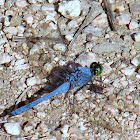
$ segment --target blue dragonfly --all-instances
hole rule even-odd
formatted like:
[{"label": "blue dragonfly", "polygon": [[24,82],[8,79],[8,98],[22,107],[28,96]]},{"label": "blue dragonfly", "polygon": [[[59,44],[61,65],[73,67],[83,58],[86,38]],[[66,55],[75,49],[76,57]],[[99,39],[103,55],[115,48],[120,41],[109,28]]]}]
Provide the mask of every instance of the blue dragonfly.
[{"label": "blue dragonfly", "polygon": [[90,68],[86,67],[79,67],[75,68],[75,70],[71,73],[67,75],[64,83],[62,84],[57,88],[51,92],[46,95],[45,95],[30,103],[15,110],[11,112],[11,115],[14,116],[22,113],[42,102],[56,95],[61,93],[65,93],[72,89],[76,87],[81,87],[87,84],[90,80],[92,76],[93,75],[97,76],[101,74],[103,69],[102,65],[98,63],[94,62],[92,64],[91,62]]}]

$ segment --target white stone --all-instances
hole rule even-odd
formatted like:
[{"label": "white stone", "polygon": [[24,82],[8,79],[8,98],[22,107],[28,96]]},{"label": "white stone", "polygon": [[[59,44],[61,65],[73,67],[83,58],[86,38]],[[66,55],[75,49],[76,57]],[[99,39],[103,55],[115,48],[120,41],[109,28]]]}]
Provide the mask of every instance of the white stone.
[{"label": "white stone", "polygon": [[102,74],[105,75],[106,75],[112,72],[112,68],[111,68],[109,63],[104,63],[103,66],[103,70]]},{"label": "white stone", "polygon": [[14,70],[24,70],[29,69],[29,64],[19,64],[21,65],[16,65],[14,66]]},{"label": "white stone", "polygon": [[19,59],[21,60],[17,60],[15,63],[15,65],[21,65],[25,63],[25,59]]},{"label": "white stone", "polygon": [[29,78],[27,80],[27,84],[28,86],[32,86],[38,84],[42,83],[41,82],[41,79],[38,77],[34,77],[36,76]]},{"label": "white stone", "polygon": [[48,0],[49,3],[54,3],[58,0]]},{"label": "white stone", "polygon": [[60,44],[55,44],[53,47],[54,50],[65,52],[66,50],[66,46],[63,44],[58,43]]},{"label": "white stone", "polygon": [[5,2],[5,0],[0,0],[0,5],[3,6]]},{"label": "white stone", "polygon": [[0,64],[2,64],[9,63],[13,58],[13,57],[6,53],[0,53]]},{"label": "white stone", "polygon": [[44,112],[38,112],[37,115],[37,117],[41,119],[41,118],[45,118],[46,117],[46,113]]},{"label": "white stone", "polygon": [[73,34],[69,34],[64,37],[69,41],[71,41],[73,38]]},{"label": "white stone", "polygon": [[123,69],[122,68],[121,72],[126,75],[132,75],[134,73],[135,69],[136,68],[132,68],[128,67]]},{"label": "white stone", "polygon": [[96,18],[95,18],[93,22],[94,24],[104,26],[105,23],[107,23],[107,17],[105,13],[103,13],[100,15]]},{"label": "white stone", "polygon": [[62,129],[61,127],[61,131],[63,134],[67,134],[69,126],[68,125],[64,125]]},{"label": "white stone", "polygon": [[46,0],[36,0],[36,1],[41,3],[45,1]]},{"label": "white stone", "polygon": [[140,80],[140,74],[136,74],[136,78],[139,78]]},{"label": "white stone", "polygon": [[5,17],[4,25],[7,26],[9,26],[10,25],[9,18],[7,17]]},{"label": "white stone", "polygon": [[113,11],[118,10],[120,11],[118,12],[124,12],[125,11],[124,4],[122,3],[112,3],[111,6]]},{"label": "white stone", "polygon": [[36,3],[36,0],[28,0],[28,2],[32,4]]},{"label": "white stone", "polygon": [[132,64],[137,67],[139,65],[139,61],[135,56],[131,61]]},{"label": "white stone", "polygon": [[58,99],[56,99],[52,101],[51,104],[56,107],[58,107],[60,104],[60,100]]},{"label": "white stone", "polygon": [[119,25],[125,25],[130,23],[131,17],[129,13],[125,13],[121,14],[121,15],[116,17],[116,20]]},{"label": "white stone", "polygon": [[53,68],[53,67],[50,63],[46,63],[43,68],[46,72],[50,73]]},{"label": "white stone", "polygon": [[24,33],[24,29],[25,30],[23,26],[17,26],[17,30],[18,34],[20,34]]},{"label": "white stone", "polygon": [[17,33],[17,28],[15,27],[10,26],[12,27],[5,27],[3,31],[6,33],[11,33],[9,34],[16,35]]},{"label": "white stone", "polygon": [[56,19],[53,17],[49,15],[47,15],[45,19],[45,23],[46,22],[54,21],[52,22],[57,23]]},{"label": "white stone", "polygon": [[140,43],[140,33],[134,33],[132,37],[133,38],[135,42]]},{"label": "white stone", "polygon": [[81,8],[80,1],[78,0],[73,0],[71,1],[64,1],[59,4],[59,6],[58,11],[65,17],[71,19],[75,18],[79,16],[81,12]]},{"label": "white stone", "polygon": [[27,24],[32,25],[33,21],[33,18],[31,14],[26,14],[28,15],[24,15],[24,18],[27,23]]},{"label": "white stone", "polygon": [[8,134],[15,135],[19,135],[21,130],[21,127],[19,123],[17,122],[13,122],[11,123],[5,123],[4,126],[5,129]]},{"label": "white stone", "polygon": [[93,62],[98,62],[97,57],[96,59],[96,54],[91,52],[87,53],[89,54],[82,54],[77,57],[75,61],[75,63],[78,63],[84,67],[87,66],[91,66],[89,65]]},{"label": "white stone", "polygon": [[26,0],[17,0],[15,4],[17,7],[22,8],[26,7],[28,3],[27,4]]},{"label": "white stone", "polygon": [[71,20],[68,24],[68,26],[71,30],[71,28],[75,28],[79,25],[78,24],[76,20]]},{"label": "white stone", "polygon": [[133,30],[137,28],[138,28],[139,25],[138,24],[136,21],[132,20],[129,25],[129,29],[132,30]]},{"label": "white stone", "polygon": [[54,5],[50,4],[46,5],[43,5],[41,9],[42,9],[42,12],[46,13],[46,11],[55,11],[55,9]]}]

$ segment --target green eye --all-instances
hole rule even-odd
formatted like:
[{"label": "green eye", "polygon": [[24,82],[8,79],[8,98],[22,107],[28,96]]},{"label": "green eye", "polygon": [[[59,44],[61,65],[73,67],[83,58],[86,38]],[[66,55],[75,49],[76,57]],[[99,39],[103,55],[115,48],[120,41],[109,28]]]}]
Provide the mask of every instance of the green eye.
[{"label": "green eye", "polygon": [[103,67],[101,64],[94,62],[92,64],[91,62],[90,69],[92,74],[96,76],[98,76],[102,73]]}]

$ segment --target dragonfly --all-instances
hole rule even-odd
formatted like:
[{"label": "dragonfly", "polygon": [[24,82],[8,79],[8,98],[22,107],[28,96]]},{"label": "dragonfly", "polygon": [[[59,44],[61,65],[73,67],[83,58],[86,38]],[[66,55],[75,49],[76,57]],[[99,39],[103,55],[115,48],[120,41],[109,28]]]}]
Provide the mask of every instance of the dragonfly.
[{"label": "dragonfly", "polygon": [[51,92],[45,95],[30,103],[19,108],[18,108],[10,113],[12,114],[10,115],[14,116],[18,115],[30,109],[40,103],[58,94],[65,93],[72,89],[76,87],[81,87],[85,85],[89,82],[93,75],[94,76],[98,76],[102,73],[103,67],[100,63],[94,62],[91,63],[89,68],[87,67],[80,67],[80,66],[75,68],[71,73],[67,75],[64,83],[62,84],[57,88]]}]

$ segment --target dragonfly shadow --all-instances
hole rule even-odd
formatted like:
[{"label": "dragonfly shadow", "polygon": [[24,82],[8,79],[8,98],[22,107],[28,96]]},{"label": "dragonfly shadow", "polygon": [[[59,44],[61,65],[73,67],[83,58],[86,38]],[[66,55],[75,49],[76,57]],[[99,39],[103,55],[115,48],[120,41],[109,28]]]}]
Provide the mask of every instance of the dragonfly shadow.
[{"label": "dragonfly shadow", "polygon": [[26,100],[18,103],[17,105],[13,105],[8,108],[4,110],[2,114],[0,114],[0,117],[3,117],[7,115],[12,117],[11,112],[17,108],[18,108],[27,104],[41,97],[41,96],[54,90],[58,87],[65,82],[66,78],[76,67],[80,66],[82,65],[72,62],[67,63],[69,64],[59,67],[54,67],[51,72],[46,78],[48,79],[43,88],[42,88],[33,94],[30,98],[26,98]]}]

